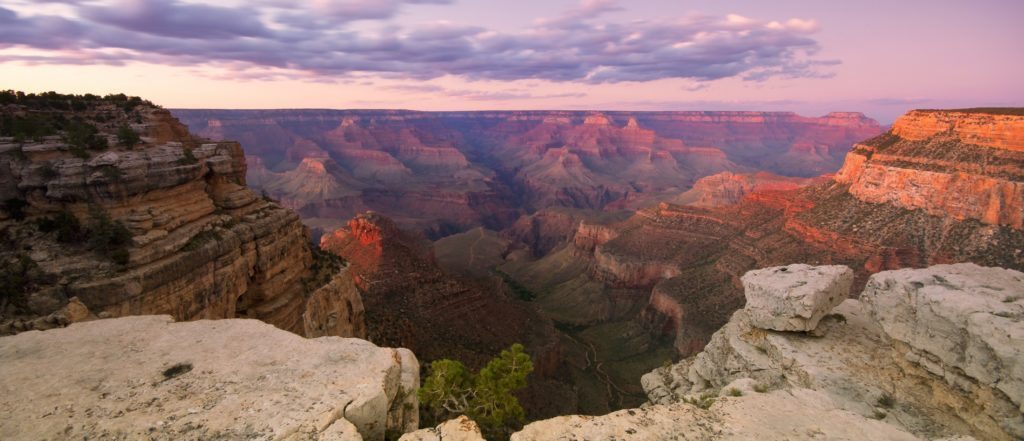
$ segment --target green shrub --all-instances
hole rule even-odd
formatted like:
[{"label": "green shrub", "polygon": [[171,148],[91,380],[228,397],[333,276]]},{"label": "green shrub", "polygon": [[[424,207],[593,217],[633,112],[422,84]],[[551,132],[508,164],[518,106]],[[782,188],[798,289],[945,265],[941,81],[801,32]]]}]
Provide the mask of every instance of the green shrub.
[{"label": "green shrub", "polygon": [[418,392],[424,417],[437,421],[447,420],[464,414],[476,421],[487,439],[507,439],[513,429],[521,424],[525,414],[513,392],[527,386],[526,378],[533,370],[532,360],[521,344],[514,344],[508,349],[503,351],[478,372],[472,374],[460,361],[445,359],[432,362],[429,375]]},{"label": "green shrub", "polygon": [[127,248],[132,244],[132,234],[121,222],[112,220],[105,210],[95,205],[90,207],[89,212],[91,220],[88,231],[88,247],[95,252],[119,264],[127,264],[129,255]]},{"label": "green shrub", "polygon": [[138,144],[141,140],[140,136],[129,126],[125,124],[118,129],[117,136],[119,144],[126,147],[131,148]]},{"label": "green shrub", "polygon": [[727,395],[733,397],[738,397],[743,396],[743,392],[740,390],[736,388],[729,388],[731,389],[727,390]]},{"label": "green shrub", "polygon": [[65,130],[64,139],[70,146],[81,149],[102,150],[108,147],[106,138],[99,135],[98,129],[93,125],[83,121],[77,120],[69,123]]}]

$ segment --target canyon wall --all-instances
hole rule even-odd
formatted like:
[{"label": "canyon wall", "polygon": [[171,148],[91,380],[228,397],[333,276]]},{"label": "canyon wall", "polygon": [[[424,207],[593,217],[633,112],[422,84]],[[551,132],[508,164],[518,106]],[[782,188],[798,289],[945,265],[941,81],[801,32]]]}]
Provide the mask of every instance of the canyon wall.
[{"label": "canyon wall", "polygon": [[[0,200],[7,201],[0,222],[5,242],[4,261],[21,263],[18,291],[5,300],[4,332],[14,332],[59,324],[44,318],[75,298],[93,314],[101,317],[166,313],[180,320],[246,317],[262,320],[298,334],[365,336],[360,320],[361,298],[350,282],[327,283],[333,279],[351,277],[337,265],[323,265],[312,253],[307,230],[296,213],[260,198],[246,187],[246,159],[237,142],[210,142],[194,137],[168,111],[143,104],[128,112],[106,101],[86,101],[86,110],[67,113],[8,105],[2,112],[16,119],[44,115],[93,123],[109,147],[87,149],[68,143],[68,135],[29,140],[0,139]],[[135,145],[126,145],[115,135],[121,126],[142,136]]]}]

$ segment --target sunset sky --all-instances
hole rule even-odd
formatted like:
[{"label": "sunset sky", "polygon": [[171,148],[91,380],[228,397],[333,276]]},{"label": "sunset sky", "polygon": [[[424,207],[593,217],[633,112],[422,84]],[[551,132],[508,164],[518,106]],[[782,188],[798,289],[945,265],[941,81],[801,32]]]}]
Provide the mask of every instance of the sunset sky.
[{"label": "sunset sky", "polygon": [[1024,0],[869,0],[847,1],[797,0],[543,0],[315,0],[309,1],[265,0],[202,2],[175,0],[1,0],[0,5],[0,88],[71,93],[124,93],[142,96],[166,107],[217,108],[402,108],[424,110],[538,109],[673,110],[790,110],[812,116],[835,110],[861,111],[886,123],[910,107],[1024,106]]}]

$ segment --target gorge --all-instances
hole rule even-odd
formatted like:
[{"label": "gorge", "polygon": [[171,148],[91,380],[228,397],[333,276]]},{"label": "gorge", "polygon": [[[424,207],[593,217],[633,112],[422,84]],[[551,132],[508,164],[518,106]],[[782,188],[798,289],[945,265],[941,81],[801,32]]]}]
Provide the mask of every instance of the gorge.
[{"label": "gorge", "polygon": [[[588,434],[593,420],[560,414],[611,415],[608,427],[626,430],[638,406],[650,422],[680,418],[744,430],[734,416],[764,406],[819,406],[865,433],[916,436],[957,433],[996,438],[1019,435],[1017,386],[992,386],[990,377],[892,329],[884,336],[914,347],[912,365],[891,366],[936,382],[946,365],[970,372],[951,380],[990,402],[982,420],[948,408],[920,418],[920,391],[899,389],[899,399],[913,400],[902,411],[923,420],[872,422],[865,394],[851,397],[808,380],[764,379],[757,369],[775,369],[776,352],[811,350],[769,335],[768,359],[750,358],[750,348],[721,342],[763,329],[748,322],[751,290],[743,282],[753,269],[799,264],[848,266],[852,299],[835,310],[859,327],[845,335],[829,315],[819,327],[852,346],[879,332],[861,319],[859,292],[891,292],[891,270],[935,266],[928,283],[969,293],[997,291],[1005,305],[991,314],[1010,321],[1009,345],[1016,343],[1024,253],[1024,117],[1011,108],[908,112],[886,132],[860,114],[834,113],[821,118],[754,112],[628,112],[172,111],[114,96],[80,97],[77,111],[44,101],[2,107],[8,121],[45,121],[54,133],[0,138],[0,188],[6,287],[0,329],[0,352],[11,358],[9,378],[27,375],[39,361],[28,348],[54,336],[95,346],[113,333],[135,333],[123,343],[174,355],[144,367],[155,373],[185,363],[208,363],[213,380],[180,386],[202,388],[269,375],[258,368],[234,376],[226,359],[205,359],[153,336],[168,332],[194,339],[206,352],[227,344],[216,333],[237,337],[258,353],[258,338],[295,346],[298,354],[315,354],[310,364],[282,364],[276,375],[312,377],[311,389],[325,381],[316,366],[350,358],[357,363],[335,373],[361,395],[332,397],[314,411],[255,409],[270,420],[250,422],[257,433],[392,439],[419,426],[413,411],[421,367],[441,358],[459,359],[475,369],[511,343],[524,343],[536,366],[528,387],[517,394],[532,422],[517,439],[540,439],[563,430]],[[224,420],[239,410],[209,397],[209,407],[196,412],[184,402],[167,406],[176,419],[157,430],[168,437],[223,433],[242,437]],[[733,387],[750,398],[721,400],[712,414],[694,413],[709,390],[727,395]],[[980,266],[942,266],[962,262],[1004,268],[992,286],[971,278]],[[764,395],[735,375],[708,372],[739,359]],[[86,422],[72,428],[75,434],[136,433],[133,425],[96,430]],[[1011,379],[1019,378],[1014,351],[996,353]],[[267,391],[238,391],[278,400],[288,387],[270,382]],[[252,318],[313,340],[304,340],[252,322],[206,320]],[[931,433],[921,427],[954,414],[956,420]],[[94,128],[83,141],[67,135],[84,124]],[[205,433],[192,424],[214,408]],[[655,438],[675,432],[657,424],[646,432]],[[933,386],[958,406],[957,391]],[[883,324],[890,320],[877,308],[867,313]],[[872,374],[841,372],[846,382]],[[123,384],[127,378],[111,377],[102,384]],[[23,391],[5,381],[7,393]]]}]

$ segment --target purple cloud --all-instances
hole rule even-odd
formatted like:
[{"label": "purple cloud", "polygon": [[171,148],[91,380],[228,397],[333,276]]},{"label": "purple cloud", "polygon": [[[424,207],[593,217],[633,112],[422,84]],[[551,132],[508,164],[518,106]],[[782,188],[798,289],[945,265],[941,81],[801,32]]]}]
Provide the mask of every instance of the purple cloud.
[{"label": "purple cloud", "polygon": [[[239,7],[210,6],[177,1],[118,0],[114,3],[69,3],[75,18],[41,15],[21,15],[0,7],[0,44],[61,51],[48,60],[56,65],[84,59],[107,64],[140,61],[177,65],[209,64],[279,68],[298,72],[302,75],[335,78],[366,74],[390,78],[430,79],[451,74],[471,80],[510,80],[537,79],[561,82],[607,83],[682,78],[704,81],[733,77],[756,81],[774,77],[827,77],[827,67],[839,62],[814,58],[820,46],[811,36],[818,29],[815,22],[795,19],[783,22],[759,20],[732,15],[723,17],[694,15],[677,20],[618,23],[607,21],[607,15],[622,8],[612,0],[587,0],[554,18],[537,20],[533,25],[516,32],[497,32],[479,27],[440,22],[404,28],[386,22],[408,4],[449,4],[450,0],[356,0],[318,2],[308,8],[298,8],[282,0],[258,0]],[[346,24],[356,20],[377,20],[386,25],[374,31],[358,30]],[[36,56],[31,62],[46,62],[48,58]]]}]

